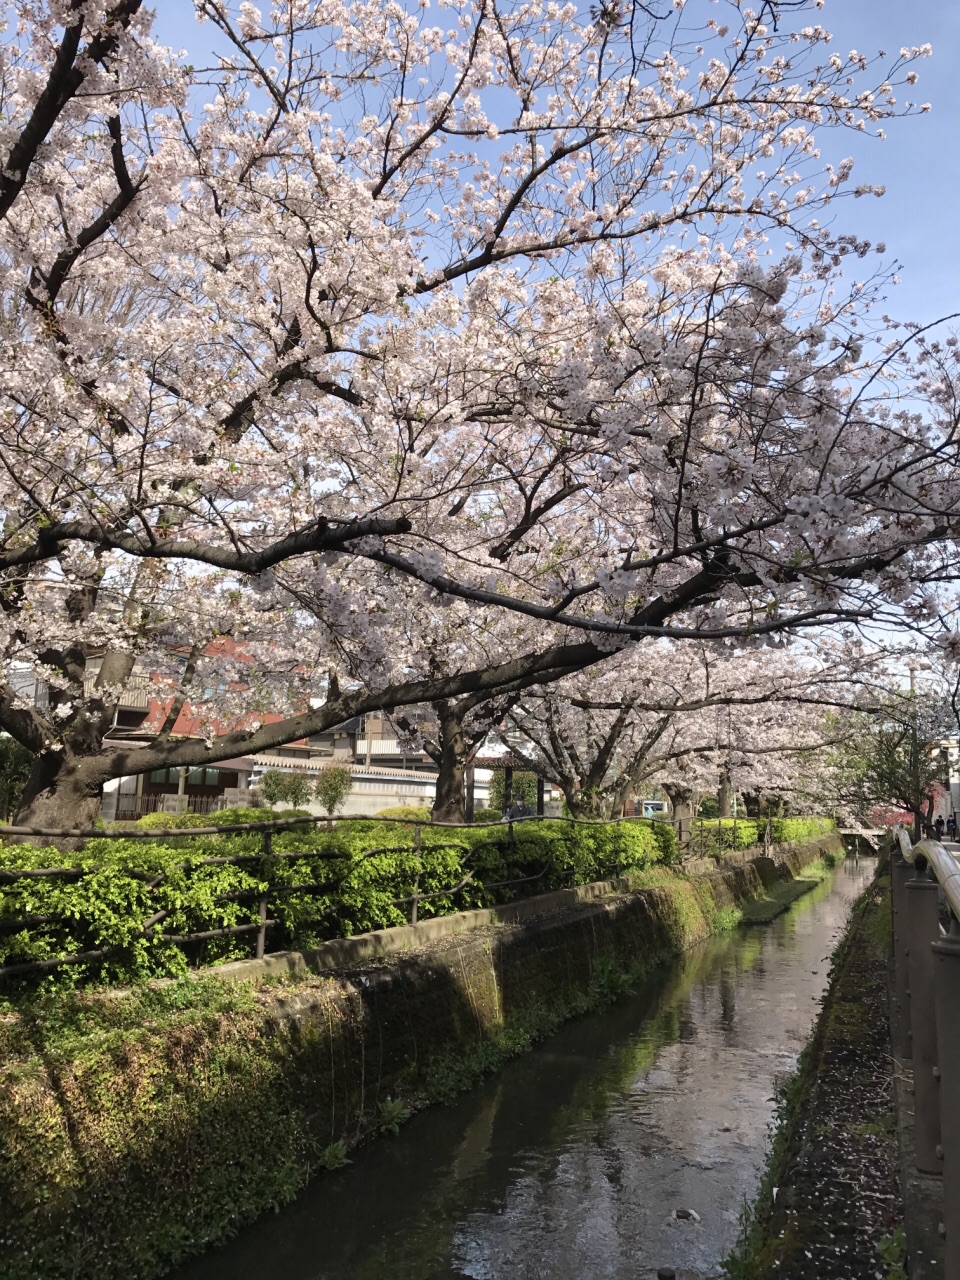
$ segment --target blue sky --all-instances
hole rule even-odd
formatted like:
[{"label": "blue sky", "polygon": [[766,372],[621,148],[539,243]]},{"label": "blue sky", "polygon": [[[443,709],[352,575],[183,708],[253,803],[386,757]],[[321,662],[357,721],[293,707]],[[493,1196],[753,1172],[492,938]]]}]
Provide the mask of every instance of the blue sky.
[{"label": "blue sky", "polygon": [[881,48],[894,55],[901,46],[932,43],[935,55],[919,64],[920,82],[909,92],[912,100],[932,103],[931,113],[917,118],[889,123],[886,142],[856,136],[834,137],[831,144],[854,158],[859,180],[884,183],[888,192],[881,200],[865,199],[847,204],[840,216],[855,230],[874,241],[885,241],[889,254],[903,264],[900,286],[891,294],[890,311],[898,317],[926,322],[960,309],[960,223],[957,206],[960,188],[960,5],[948,0],[826,0],[821,21],[835,36],[835,47],[842,52],[855,48],[866,54]]},{"label": "blue sky", "polygon": [[[852,133],[824,136],[824,155],[835,162],[848,155],[855,159],[857,181],[885,184],[888,193],[881,199],[867,198],[842,202],[835,210],[839,227],[887,246],[888,260],[900,263],[900,285],[891,292],[887,310],[897,318],[925,323],[960,309],[960,220],[956,206],[960,185],[960,4],[951,0],[828,0],[814,19],[834,33],[836,50],[844,53],[854,48],[868,55],[881,48],[894,57],[902,45],[933,44],[934,57],[919,63],[920,81],[908,95],[933,106],[930,114],[888,124],[886,142]],[[161,39],[203,58],[213,34],[211,26],[196,27],[191,0],[165,0],[158,6],[157,32]],[[265,10],[270,0],[260,0]]]}]

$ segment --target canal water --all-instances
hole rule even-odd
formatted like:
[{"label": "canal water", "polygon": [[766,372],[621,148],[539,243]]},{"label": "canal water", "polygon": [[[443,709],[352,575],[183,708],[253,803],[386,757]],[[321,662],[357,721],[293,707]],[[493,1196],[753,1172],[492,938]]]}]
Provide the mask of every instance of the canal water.
[{"label": "canal water", "polygon": [[[874,859],[847,860],[822,884],[769,926],[743,929],[705,942],[645,988],[601,1013],[570,1022],[549,1040],[452,1104],[421,1112],[399,1131],[355,1153],[351,1166],[319,1177],[289,1208],[246,1229],[226,1246],[206,1254],[175,1274],[178,1280],[647,1280],[669,1266],[683,1279],[719,1276],[719,1263],[737,1239],[741,1211],[754,1194],[767,1151],[777,1078],[790,1071],[810,1033],[827,980],[830,953],[843,931],[852,903],[874,876]],[[676,1217],[676,1210],[691,1210],[697,1217]]]}]

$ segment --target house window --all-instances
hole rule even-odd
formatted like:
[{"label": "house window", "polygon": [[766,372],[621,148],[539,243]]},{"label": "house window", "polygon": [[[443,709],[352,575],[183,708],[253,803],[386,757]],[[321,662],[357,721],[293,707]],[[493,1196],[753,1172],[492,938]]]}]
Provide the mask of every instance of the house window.
[{"label": "house window", "polygon": [[[193,787],[218,787],[221,783],[221,770],[216,768],[192,767],[187,770],[186,784]],[[165,769],[154,770],[149,773],[149,783],[156,785],[179,785],[179,766]]]}]

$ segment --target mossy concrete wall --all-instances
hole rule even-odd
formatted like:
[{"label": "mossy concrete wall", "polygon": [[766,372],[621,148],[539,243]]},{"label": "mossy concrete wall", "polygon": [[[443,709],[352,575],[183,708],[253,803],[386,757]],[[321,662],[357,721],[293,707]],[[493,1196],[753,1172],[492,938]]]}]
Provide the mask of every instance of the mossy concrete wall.
[{"label": "mossy concrete wall", "polygon": [[[161,1020],[125,1018],[121,998],[100,1018],[107,1030],[86,1036],[76,1028],[64,1039],[54,1024],[23,1027],[15,1058],[0,1065],[0,1141],[6,1156],[0,1168],[0,1274],[6,1279],[134,1280],[154,1276],[292,1196],[315,1171],[335,1157],[334,1143],[351,1144],[383,1125],[387,1101],[416,1106],[448,1096],[574,1014],[622,991],[625,982],[736,919],[738,908],[764,892],[759,868],[749,863],[692,879],[669,869],[653,869],[593,902],[575,902],[510,923],[482,923],[405,941],[405,949],[360,960],[350,972],[332,974],[317,957],[294,980],[240,990],[235,1003],[212,1009],[190,1008]],[[840,847],[838,841],[823,840],[792,853],[782,875]]]}]

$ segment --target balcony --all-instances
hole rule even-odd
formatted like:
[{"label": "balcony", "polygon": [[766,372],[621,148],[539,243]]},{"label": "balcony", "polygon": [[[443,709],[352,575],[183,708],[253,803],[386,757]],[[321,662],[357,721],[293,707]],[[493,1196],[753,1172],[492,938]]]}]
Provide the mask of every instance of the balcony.
[{"label": "balcony", "polygon": [[357,737],[357,759],[362,763],[366,758],[367,744],[370,744],[370,756],[397,755],[416,755],[415,751],[404,751],[397,743],[396,737],[385,737],[375,733],[369,737]]}]

